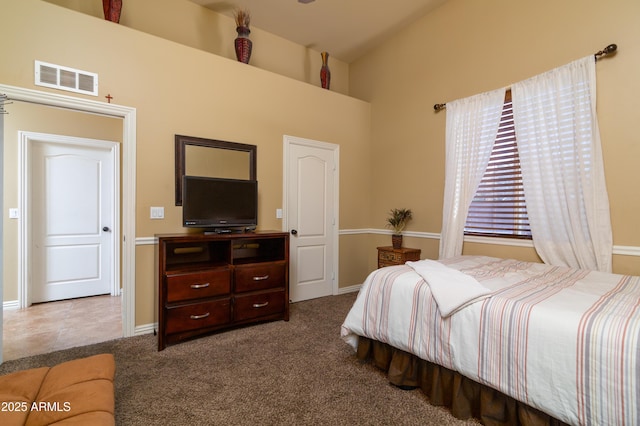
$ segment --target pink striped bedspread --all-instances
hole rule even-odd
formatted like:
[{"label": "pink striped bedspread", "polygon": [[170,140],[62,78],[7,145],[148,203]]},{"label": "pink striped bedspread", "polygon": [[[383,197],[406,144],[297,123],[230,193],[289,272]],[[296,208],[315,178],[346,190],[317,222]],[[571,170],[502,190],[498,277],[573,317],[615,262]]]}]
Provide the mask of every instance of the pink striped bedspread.
[{"label": "pink striped bedspread", "polygon": [[570,424],[581,425],[640,425],[640,277],[611,274],[505,259],[477,256],[462,256],[446,260],[441,263],[472,276],[491,291],[491,295],[463,308],[446,318],[442,317],[425,281],[409,266],[393,266],[376,270],[369,275],[342,326],[341,337],[356,349],[359,335],[380,341],[456,371],[478,382],[483,383]]}]

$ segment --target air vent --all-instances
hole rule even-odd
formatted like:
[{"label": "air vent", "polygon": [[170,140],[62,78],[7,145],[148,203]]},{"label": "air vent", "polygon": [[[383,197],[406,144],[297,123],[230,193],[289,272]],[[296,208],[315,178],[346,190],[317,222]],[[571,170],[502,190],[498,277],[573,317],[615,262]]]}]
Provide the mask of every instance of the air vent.
[{"label": "air vent", "polygon": [[96,96],[98,96],[98,76],[97,74],[39,61],[35,61],[35,84],[37,85]]}]

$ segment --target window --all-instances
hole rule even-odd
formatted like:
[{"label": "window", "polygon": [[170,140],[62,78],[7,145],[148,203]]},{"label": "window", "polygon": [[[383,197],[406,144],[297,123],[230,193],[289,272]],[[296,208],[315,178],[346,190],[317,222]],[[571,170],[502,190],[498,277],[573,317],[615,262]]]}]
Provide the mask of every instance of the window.
[{"label": "window", "polygon": [[511,97],[511,91],[507,91],[503,108],[498,132],[487,168],[471,204],[464,229],[466,235],[506,237],[531,239],[531,234],[524,196],[519,157],[517,149]]}]

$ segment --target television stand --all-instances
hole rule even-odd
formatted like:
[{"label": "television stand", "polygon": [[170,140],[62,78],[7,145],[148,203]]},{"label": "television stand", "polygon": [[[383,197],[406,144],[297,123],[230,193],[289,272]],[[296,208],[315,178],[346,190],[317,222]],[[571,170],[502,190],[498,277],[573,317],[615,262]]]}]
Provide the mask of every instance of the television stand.
[{"label": "television stand", "polygon": [[158,332],[158,350],[163,350],[168,345],[215,332],[261,322],[279,320],[289,321],[289,234],[285,232],[261,231],[246,233],[242,231],[220,234],[159,234],[156,255],[159,311]]}]

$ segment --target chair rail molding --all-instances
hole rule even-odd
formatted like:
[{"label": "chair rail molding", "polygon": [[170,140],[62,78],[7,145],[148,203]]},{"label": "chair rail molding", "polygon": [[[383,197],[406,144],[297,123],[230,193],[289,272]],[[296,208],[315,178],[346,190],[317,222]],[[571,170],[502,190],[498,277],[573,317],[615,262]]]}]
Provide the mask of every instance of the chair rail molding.
[{"label": "chair rail molding", "polygon": [[[528,247],[533,248],[533,241],[524,239],[487,237],[469,236],[465,236],[463,241],[482,244],[498,245],[520,247]],[[341,229],[338,235],[364,235],[368,234],[389,235],[393,234],[391,230],[371,228],[362,228],[360,229]],[[631,246],[613,245],[613,255],[640,256],[640,246]],[[436,233],[415,231],[403,231],[403,235],[410,237],[430,239],[440,239],[440,234]]]}]

